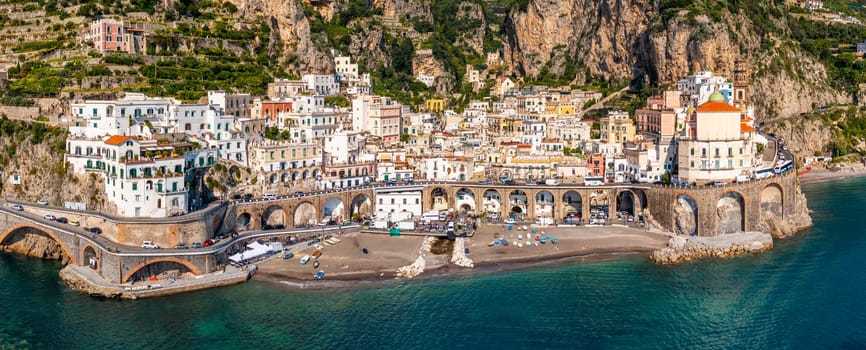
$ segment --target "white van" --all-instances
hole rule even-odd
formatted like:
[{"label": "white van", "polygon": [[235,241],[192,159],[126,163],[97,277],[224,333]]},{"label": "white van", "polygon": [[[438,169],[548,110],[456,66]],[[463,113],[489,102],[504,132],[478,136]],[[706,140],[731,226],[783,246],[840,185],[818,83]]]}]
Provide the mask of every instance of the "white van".
[{"label": "white van", "polygon": [[147,249],[158,249],[160,248],[159,245],[154,243],[150,241],[143,241],[142,246],[140,247]]},{"label": "white van", "polygon": [[263,199],[266,200],[275,200],[278,198],[273,194],[264,194]]}]

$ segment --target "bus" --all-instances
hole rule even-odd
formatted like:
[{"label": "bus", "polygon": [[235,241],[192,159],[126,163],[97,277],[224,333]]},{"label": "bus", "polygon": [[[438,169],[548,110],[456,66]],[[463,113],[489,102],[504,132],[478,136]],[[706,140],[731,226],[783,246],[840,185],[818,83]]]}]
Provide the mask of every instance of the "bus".
[{"label": "bus", "polygon": [[775,173],[776,174],[782,174],[792,170],[793,168],[793,163],[792,159],[781,164],[777,164],[775,168],[773,169]]},{"label": "bus", "polygon": [[604,177],[600,176],[596,177],[586,177],[584,178],[584,182],[585,186],[599,186],[603,185],[605,181]]},{"label": "bus", "polygon": [[774,168],[763,168],[765,169],[760,169],[755,172],[755,179],[761,179],[770,177],[774,175],[775,174],[774,169]]}]

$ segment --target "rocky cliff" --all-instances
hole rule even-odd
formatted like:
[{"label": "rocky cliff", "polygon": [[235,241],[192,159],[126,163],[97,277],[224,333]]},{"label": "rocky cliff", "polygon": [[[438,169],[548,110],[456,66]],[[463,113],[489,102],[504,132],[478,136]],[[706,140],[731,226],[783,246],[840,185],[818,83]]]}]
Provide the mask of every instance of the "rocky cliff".
[{"label": "rocky cliff", "polygon": [[70,259],[63,251],[59,243],[48,237],[35,232],[31,232],[26,229],[20,229],[9,236],[4,240],[3,245],[0,245],[0,251],[9,251],[32,257],[51,260],[61,260],[62,264],[67,264]]},{"label": "rocky cliff", "polygon": [[[35,145],[31,142],[32,136],[27,136],[23,133],[19,133],[14,136],[0,136],[0,149],[13,150],[11,156],[2,160],[7,163],[3,167],[2,179],[0,179],[0,196],[7,198],[13,198],[24,201],[35,202],[40,199],[48,201],[50,205],[61,206],[67,201],[82,202],[91,210],[102,210],[110,213],[116,210],[107,200],[104,193],[104,187],[99,177],[93,173],[85,175],[74,174],[65,162],[62,147],[56,147],[58,142],[64,142],[66,134],[53,134]],[[16,174],[19,180],[17,185],[14,180]]]},{"label": "rocky cliff", "polygon": [[[332,57],[318,48],[313,43],[310,20],[305,14],[304,3],[298,0],[283,1],[273,0],[228,0],[239,8],[241,16],[252,19],[266,14],[272,35],[276,35],[274,42],[280,43],[280,48],[273,48],[281,50],[281,56],[285,57],[294,63],[288,69],[300,74],[311,74],[333,72],[334,66]],[[322,11],[329,15],[332,11],[330,7],[325,7]]]}]

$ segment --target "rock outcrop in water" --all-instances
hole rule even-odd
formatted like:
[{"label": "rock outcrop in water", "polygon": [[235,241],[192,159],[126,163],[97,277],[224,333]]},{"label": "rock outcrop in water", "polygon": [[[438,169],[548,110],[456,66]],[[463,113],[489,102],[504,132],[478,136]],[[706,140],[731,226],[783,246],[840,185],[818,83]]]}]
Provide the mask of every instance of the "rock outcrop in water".
[{"label": "rock outcrop in water", "polygon": [[653,261],[660,264],[673,264],[708,257],[724,258],[749,253],[757,253],[772,249],[773,241],[769,234],[757,232],[758,233],[743,233],[711,237],[689,237],[678,235],[671,237],[667,247],[656,251],[649,257]]},{"label": "rock outcrop in water", "polygon": [[457,238],[454,243],[454,248],[452,254],[451,263],[452,263],[458,266],[470,268],[474,267],[474,264],[472,260],[466,256],[465,251],[465,242],[468,240],[465,238]]}]

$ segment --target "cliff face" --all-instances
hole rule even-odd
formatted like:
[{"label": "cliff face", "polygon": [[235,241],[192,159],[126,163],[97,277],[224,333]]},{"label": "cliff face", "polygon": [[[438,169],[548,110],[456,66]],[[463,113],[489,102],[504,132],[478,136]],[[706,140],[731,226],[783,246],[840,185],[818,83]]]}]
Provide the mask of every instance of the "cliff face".
[{"label": "cliff face", "polygon": [[[241,16],[255,19],[257,16],[266,15],[272,31],[272,35],[276,35],[282,44],[281,51],[282,56],[296,59],[295,64],[288,67],[297,73],[326,73],[333,72],[334,66],[332,57],[328,54],[319,50],[313,43],[310,20],[305,16],[303,2],[295,0],[287,1],[265,0],[228,0],[240,9]],[[327,13],[332,11],[323,11]]]},{"label": "cliff face", "polygon": [[[96,174],[81,175],[73,174],[71,169],[66,167],[62,153],[52,150],[49,144],[54,141],[53,139],[37,144],[33,144],[27,139],[17,141],[6,137],[0,137],[0,148],[5,150],[11,148],[16,150],[8,165],[4,166],[3,177],[0,181],[0,196],[7,198],[13,198],[24,201],[35,202],[40,199],[48,201],[50,205],[62,206],[65,201],[84,202],[89,210],[100,210],[110,212],[115,212],[114,205],[110,205],[105,196],[103,183]],[[20,184],[13,184],[12,174],[19,174]]]},{"label": "cliff face", "polygon": [[[506,20],[507,34],[505,52],[506,64],[521,75],[537,76],[543,66],[550,65],[553,73],[563,73],[562,65],[566,59],[581,62],[593,76],[616,78],[631,78],[634,66],[638,62],[637,43],[648,27],[650,15],[655,11],[650,0],[532,0],[524,13],[513,9]],[[555,62],[550,62],[552,56],[558,57]]]},{"label": "cliff face", "polygon": [[[518,74],[534,76],[546,65],[555,73],[562,73],[563,61],[577,62],[581,66],[575,78],[579,81],[587,79],[586,72],[597,78],[627,80],[641,76],[663,83],[673,83],[685,76],[701,70],[711,70],[716,74],[731,77],[735,58],[744,57],[752,68],[751,97],[760,121],[795,115],[829,103],[851,103],[850,97],[829,88],[826,68],[792,45],[770,34],[760,35],[761,31],[753,22],[748,12],[726,13],[716,21],[704,14],[694,14],[682,10],[663,20],[657,2],[642,0],[532,0],[525,11],[512,11],[507,21],[506,63]],[[785,31],[786,23],[777,20],[774,25]]]}]

